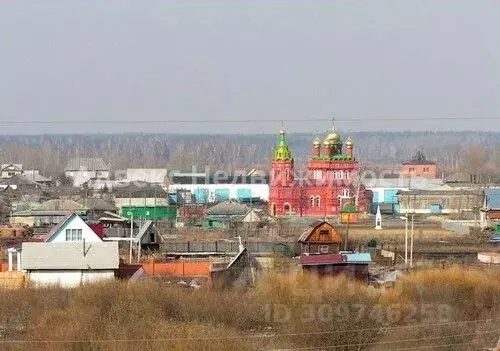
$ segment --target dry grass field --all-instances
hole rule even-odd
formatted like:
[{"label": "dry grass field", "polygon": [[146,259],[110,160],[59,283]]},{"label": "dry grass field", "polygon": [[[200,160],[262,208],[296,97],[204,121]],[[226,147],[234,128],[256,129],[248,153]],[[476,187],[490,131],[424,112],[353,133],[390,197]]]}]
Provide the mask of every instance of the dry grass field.
[{"label": "dry grass field", "polygon": [[341,277],[319,279],[313,275],[269,273],[252,290],[218,291],[206,287],[196,290],[177,287],[159,281],[147,280],[135,283],[113,282],[66,290],[55,288],[0,291],[0,350],[167,350],[245,350],[315,348],[322,349],[342,345],[341,350],[382,350],[429,346],[441,350],[474,350],[493,346],[500,335],[498,324],[500,320],[500,272],[498,268],[467,269],[453,267],[442,270],[433,268],[411,273],[402,279],[390,290],[378,289]]}]

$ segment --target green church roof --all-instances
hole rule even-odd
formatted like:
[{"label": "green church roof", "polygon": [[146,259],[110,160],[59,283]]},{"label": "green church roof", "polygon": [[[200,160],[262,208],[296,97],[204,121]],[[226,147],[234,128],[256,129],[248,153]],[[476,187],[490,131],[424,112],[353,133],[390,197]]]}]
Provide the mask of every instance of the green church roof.
[{"label": "green church roof", "polygon": [[287,143],[285,133],[282,129],[280,132],[278,143],[274,151],[274,160],[284,161],[291,160],[292,156]]}]

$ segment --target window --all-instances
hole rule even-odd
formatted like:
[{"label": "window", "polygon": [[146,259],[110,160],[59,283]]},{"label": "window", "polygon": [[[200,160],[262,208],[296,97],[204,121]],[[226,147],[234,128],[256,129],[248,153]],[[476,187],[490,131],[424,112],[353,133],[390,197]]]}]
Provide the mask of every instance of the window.
[{"label": "window", "polygon": [[414,167],[410,167],[409,170],[409,172],[414,172],[415,170],[415,168]]},{"label": "window", "polygon": [[290,180],[290,171],[287,167],[285,170],[285,176],[287,181]]},{"label": "window", "polygon": [[66,241],[82,241],[82,229],[66,229]]},{"label": "window", "polygon": [[322,171],[320,170],[314,170],[313,173],[313,178],[316,180],[320,180],[322,177]]},{"label": "window", "polygon": [[343,179],[344,174],[343,171],[339,171],[338,174],[339,179]]},{"label": "window", "polygon": [[336,179],[338,178],[338,174],[337,171],[333,171],[333,178]]},{"label": "window", "polygon": [[280,179],[281,177],[281,170],[282,169],[278,168],[276,174],[276,179]]},{"label": "window", "polygon": [[285,214],[290,214],[291,210],[291,207],[289,203],[285,203],[284,206],[284,210]]},{"label": "window", "polygon": [[315,207],[315,198],[316,197],[312,196],[310,198],[310,205],[311,207]]},{"label": "window", "polygon": [[329,249],[328,245],[320,245],[319,248],[319,252],[322,253],[328,253]]},{"label": "window", "polygon": [[349,177],[349,171],[346,170],[345,173],[345,178],[348,179]]},{"label": "window", "polygon": [[319,235],[321,241],[328,241],[329,233],[329,231],[327,230],[320,230]]},{"label": "window", "polygon": [[321,199],[320,196],[316,196],[316,207],[320,207],[320,203]]},{"label": "window", "polygon": [[424,167],[423,171],[426,173],[428,173],[430,171],[429,167]]}]

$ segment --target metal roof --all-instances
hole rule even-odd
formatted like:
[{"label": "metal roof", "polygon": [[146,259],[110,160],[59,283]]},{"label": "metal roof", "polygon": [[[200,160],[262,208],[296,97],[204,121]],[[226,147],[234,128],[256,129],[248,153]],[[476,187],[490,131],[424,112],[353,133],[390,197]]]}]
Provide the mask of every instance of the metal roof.
[{"label": "metal roof", "polygon": [[247,205],[239,203],[238,201],[228,200],[213,206],[207,210],[207,214],[213,216],[236,215],[245,215],[251,210]]},{"label": "metal roof", "polygon": [[344,264],[368,264],[372,262],[370,253],[335,253],[333,254],[326,254],[308,255],[304,255],[300,256],[300,263],[303,265],[321,265]]},{"label": "metal roof", "polygon": [[100,171],[105,171],[109,170],[109,166],[106,164],[102,158],[85,158],[77,157],[69,160],[69,161],[64,171],[97,171],[102,170]]},{"label": "metal roof", "polygon": [[77,202],[72,200],[53,199],[44,202],[35,210],[42,211],[74,211],[85,210],[85,207]]},{"label": "metal roof", "polygon": [[422,190],[411,190],[407,191],[403,190],[398,190],[397,195],[416,195],[447,196],[468,196],[466,195],[477,196],[482,195],[482,190],[466,190],[456,189],[452,188],[451,190],[428,190],[430,191]]},{"label": "metal roof", "polygon": [[500,188],[489,188],[491,189],[486,189],[487,203],[487,207],[490,209],[500,209]]},{"label": "metal roof", "polygon": [[117,207],[101,198],[83,198],[78,201],[79,204],[90,210],[104,211],[108,211],[112,212],[117,210]]},{"label": "metal roof", "polygon": [[153,225],[153,221],[151,220],[147,220],[141,227],[139,231],[135,237],[134,241],[137,243],[143,242],[142,241],[142,239],[144,236],[149,230]]},{"label": "metal roof", "polygon": [[298,240],[299,243],[306,243],[310,235],[320,226],[324,224],[326,224],[332,228],[334,230],[336,230],[334,226],[330,224],[330,223],[323,220],[318,220],[311,222],[309,226],[301,235]]},{"label": "metal roof", "polygon": [[437,163],[427,160],[425,156],[421,151],[417,151],[416,153],[411,160],[403,163],[405,165],[434,165]]},{"label": "metal roof", "polygon": [[111,269],[117,269],[119,265],[118,242],[100,242],[86,243],[82,242],[52,243],[38,243],[24,242],[22,245],[22,251],[21,268],[27,270],[88,270]]},{"label": "metal roof", "polygon": [[349,254],[345,254],[347,263],[371,263],[371,257],[370,253],[347,253]]}]

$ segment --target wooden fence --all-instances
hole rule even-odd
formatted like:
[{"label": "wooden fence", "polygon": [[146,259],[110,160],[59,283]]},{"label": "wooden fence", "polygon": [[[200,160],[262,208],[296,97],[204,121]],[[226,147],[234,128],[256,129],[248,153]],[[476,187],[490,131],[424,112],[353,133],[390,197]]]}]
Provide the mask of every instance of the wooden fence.
[{"label": "wooden fence", "polygon": [[[199,242],[190,241],[186,242],[172,242],[160,244],[160,252],[171,253],[210,253],[231,254],[235,254],[239,252],[239,243],[235,242],[222,241],[206,242]],[[292,254],[295,250],[296,242],[290,242],[276,243],[270,242],[244,242],[243,244],[250,253],[279,253],[287,256]]]},{"label": "wooden fence", "polygon": [[26,287],[27,282],[27,278],[24,272],[16,271],[10,271],[12,272],[6,271],[8,272],[0,272],[0,289],[18,289]]}]

